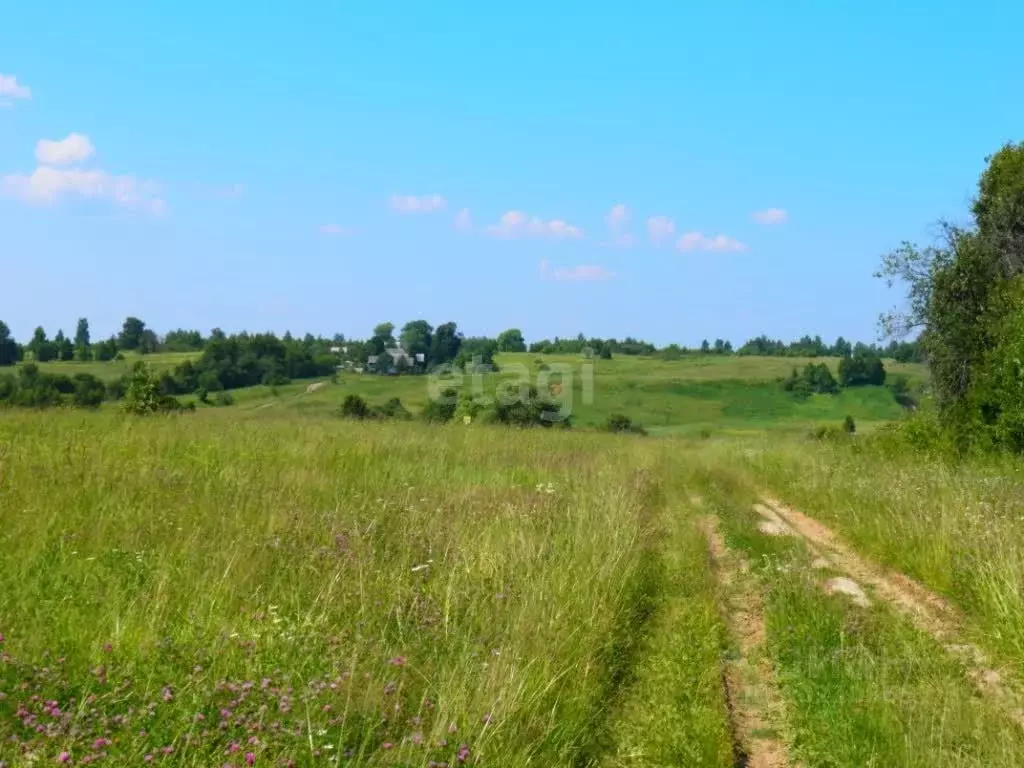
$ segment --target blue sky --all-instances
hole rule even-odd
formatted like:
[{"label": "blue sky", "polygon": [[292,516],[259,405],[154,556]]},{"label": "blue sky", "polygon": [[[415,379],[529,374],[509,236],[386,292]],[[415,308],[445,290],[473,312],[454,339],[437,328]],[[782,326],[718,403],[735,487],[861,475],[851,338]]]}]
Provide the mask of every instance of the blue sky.
[{"label": "blue sky", "polygon": [[1024,133],[1019,77],[1024,70],[1024,5],[1010,2],[790,2],[488,3],[196,2],[173,3],[15,3],[4,10],[0,35],[0,317],[24,340],[36,325],[73,332],[77,317],[89,317],[95,337],[111,333],[132,313],[160,332],[175,327],[268,330],[366,336],[377,321],[455,320],[467,334],[493,334],[515,325],[530,339],[578,333],[696,344],[703,338],[796,337],[806,332],[873,340],[877,314],[899,298],[871,276],[880,254],[905,239],[928,241],[940,216],[962,221],[985,156]]}]

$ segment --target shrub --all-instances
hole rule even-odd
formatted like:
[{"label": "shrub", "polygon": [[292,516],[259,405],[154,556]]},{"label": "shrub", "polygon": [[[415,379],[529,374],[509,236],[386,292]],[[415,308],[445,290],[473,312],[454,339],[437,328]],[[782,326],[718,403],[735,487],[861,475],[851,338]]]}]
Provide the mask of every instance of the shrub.
[{"label": "shrub", "polygon": [[107,390],[102,381],[92,375],[84,373],[75,374],[74,382],[75,387],[72,400],[75,405],[81,407],[98,407],[106,397]]},{"label": "shrub", "polygon": [[391,398],[382,406],[373,410],[373,414],[379,418],[388,419],[408,420],[412,418],[411,413],[404,407],[399,398]]},{"label": "shrub", "polygon": [[447,388],[441,392],[439,398],[430,400],[421,413],[421,417],[428,422],[439,423],[445,423],[449,422],[453,419],[458,403],[457,391],[453,388]]},{"label": "shrub", "polygon": [[607,419],[605,426],[606,431],[617,433],[630,433],[643,435],[647,434],[646,430],[639,424],[633,422],[629,417],[622,414],[612,414]]},{"label": "shrub", "polygon": [[340,410],[340,415],[345,418],[362,420],[370,417],[371,413],[369,406],[361,396],[354,394],[350,394],[345,397]]},{"label": "shrub", "polygon": [[233,405],[235,401],[233,396],[229,391],[223,390],[215,394],[214,403],[217,406],[224,407]]},{"label": "shrub", "polygon": [[851,435],[855,434],[856,430],[856,426],[853,417],[847,414],[844,419],[842,427],[844,432]]}]

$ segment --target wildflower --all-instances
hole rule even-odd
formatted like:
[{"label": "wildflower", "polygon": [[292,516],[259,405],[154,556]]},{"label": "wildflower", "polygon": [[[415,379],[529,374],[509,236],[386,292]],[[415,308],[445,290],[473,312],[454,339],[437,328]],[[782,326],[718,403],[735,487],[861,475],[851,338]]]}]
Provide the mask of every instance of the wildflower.
[{"label": "wildflower", "polygon": [[393,747],[393,743],[391,742],[385,742],[380,746],[385,750],[389,750]]},{"label": "wildflower", "polygon": [[247,752],[245,755],[245,759],[246,765],[251,766],[255,764],[256,758],[255,754],[252,752]]},{"label": "wildflower", "polygon": [[5,640],[3,633],[0,633],[0,644],[2,644]]},{"label": "wildflower", "polygon": [[462,744],[459,749],[457,755],[458,761],[461,763],[466,761],[470,755],[470,749],[466,744]]},{"label": "wildflower", "polygon": [[397,656],[391,659],[390,659],[389,663],[394,666],[404,666],[406,663],[406,658],[403,656]]},{"label": "wildflower", "polygon": [[164,702],[168,702],[172,701],[173,697],[172,691],[171,691],[170,687],[163,687],[161,697]]},{"label": "wildflower", "polygon": [[70,753],[66,751],[63,751],[59,754],[57,759],[59,763],[67,763],[70,761],[71,757]]}]

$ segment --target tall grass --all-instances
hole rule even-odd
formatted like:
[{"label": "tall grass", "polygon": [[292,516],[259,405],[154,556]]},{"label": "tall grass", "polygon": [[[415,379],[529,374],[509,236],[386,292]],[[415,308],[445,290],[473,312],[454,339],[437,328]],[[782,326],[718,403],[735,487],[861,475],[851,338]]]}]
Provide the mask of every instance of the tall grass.
[{"label": "tall grass", "polygon": [[[609,748],[610,732],[660,600],[665,498],[659,487],[659,448],[650,442],[601,436],[267,418],[240,420],[221,410],[191,416],[134,420],[107,413],[0,413],[0,653],[0,754],[14,765],[34,760],[80,763],[104,754],[117,765],[154,761],[177,765],[266,764],[429,765],[483,762],[489,765],[583,765]],[[693,750],[714,753],[723,733],[708,727]],[[719,692],[704,686],[696,696],[702,709],[713,712]]]}]

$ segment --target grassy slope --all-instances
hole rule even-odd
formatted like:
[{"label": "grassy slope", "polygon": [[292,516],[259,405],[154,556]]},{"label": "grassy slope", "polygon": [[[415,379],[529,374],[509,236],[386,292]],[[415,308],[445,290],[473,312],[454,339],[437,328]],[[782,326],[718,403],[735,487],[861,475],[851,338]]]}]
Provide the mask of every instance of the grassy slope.
[{"label": "grassy slope", "polygon": [[[744,432],[777,429],[804,431],[818,423],[837,423],[850,414],[861,427],[898,418],[903,411],[886,388],[868,387],[843,391],[838,396],[815,396],[801,404],[780,389],[774,380],[808,361],[804,359],[696,356],[669,362],[648,358],[618,357],[610,361],[593,360],[593,399],[586,402],[583,361],[573,356],[542,356],[520,354],[499,356],[500,374],[480,377],[483,392],[493,394],[500,381],[514,381],[523,372],[534,385],[539,379],[538,359],[553,367],[564,364],[573,370],[571,406],[575,425],[582,427],[601,427],[612,413],[624,413],[658,434],[710,432]],[[428,377],[381,377],[350,373],[339,376],[339,383],[307,395],[308,381],[276,388],[256,387],[234,392],[237,405],[250,408],[294,409],[313,414],[334,412],[347,394],[357,394],[376,404],[397,396],[413,413],[422,409],[431,395]],[[923,375],[921,366],[892,364],[891,368],[920,379]],[[472,386],[467,377],[463,386]],[[552,374],[551,383],[560,381]],[[837,360],[827,361],[835,368]]]},{"label": "grassy slope", "polygon": [[[112,412],[0,412],[0,631],[8,660],[0,667],[0,741],[11,750],[13,735],[43,762],[105,750],[119,766],[171,749],[165,763],[220,766],[234,743],[266,765],[348,754],[345,765],[426,765],[430,759],[456,764],[462,746],[487,765],[571,766],[619,754],[618,743],[644,741],[644,722],[629,705],[635,687],[642,702],[662,701],[658,722],[678,724],[652,744],[649,765],[664,764],[663,755],[692,755],[704,766],[729,764],[724,707],[713,677],[692,682],[715,658],[720,636],[694,530],[676,517],[668,487],[674,475],[662,442],[589,434],[492,430],[300,420],[283,413],[242,420],[238,409],[212,409],[181,417],[131,419]],[[668,651],[672,636],[648,640],[653,625],[687,638],[686,647]],[[37,735],[20,706],[51,728]],[[47,701],[56,701],[63,714],[52,715]]]}]

